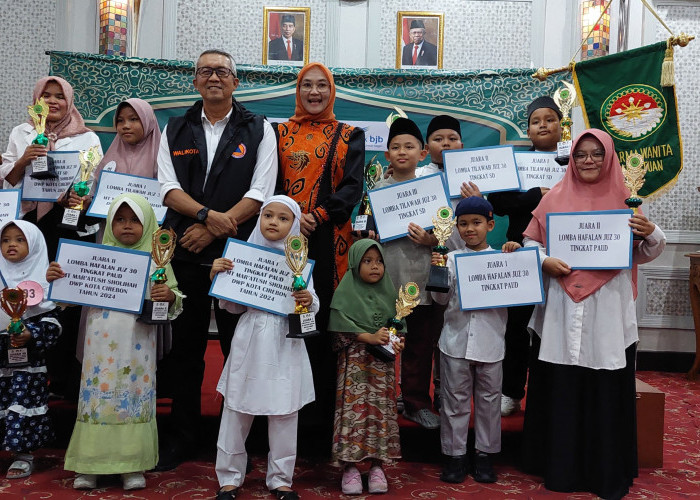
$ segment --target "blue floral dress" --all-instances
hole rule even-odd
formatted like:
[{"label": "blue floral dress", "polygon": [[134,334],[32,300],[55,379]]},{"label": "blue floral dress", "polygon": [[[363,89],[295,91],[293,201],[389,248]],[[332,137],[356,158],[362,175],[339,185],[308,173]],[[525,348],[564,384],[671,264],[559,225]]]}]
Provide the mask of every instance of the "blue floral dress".
[{"label": "blue floral dress", "polygon": [[44,446],[54,438],[48,413],[48,401],[49,393],[45,357],[46,351],[54,345],[61,333],[61,328],[54,311],[23,320],[25,327],[30,333],[31,337],[27,344],[29,365],[22,367],[8,367],[7,358],[7,351],[10,344],[10,338],[6,331],[0,333],[0,431],[2,435],[2,450],[17,452],[30,452]]}]

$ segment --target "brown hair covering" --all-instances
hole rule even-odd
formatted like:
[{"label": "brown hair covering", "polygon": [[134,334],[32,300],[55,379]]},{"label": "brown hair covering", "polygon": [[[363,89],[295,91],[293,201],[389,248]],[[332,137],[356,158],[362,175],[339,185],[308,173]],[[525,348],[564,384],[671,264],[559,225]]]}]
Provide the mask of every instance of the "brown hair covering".
[{"label": "brown hair covering", "polygon": [[138,116],[142,126],[144,135],[139,143],[132,145],[125,142],[118,133],[113,141],[95,172],[95,178],[99,179],[100,174],[105,165],[111,161],[115,161],[117,166],[115,171],[132,175],[153,178],[157,178],[157,157],[161,136],[158,123],[152,107],[146,101],[136,98],[131,98],[120,103],[116,110],[114,117],[115,129],[119,112],[126,106],[132,107]]},{"label": "brown hair covering", "polygon": [[[304,121],[325,122],[335,121],[335,115],[333,111],[334,103],[336,95],[336,90],[333,75],[327,67],[320,63],[315,62],[308,64],[302,68],[297,77],[295,114],[290,119],[290,121],[299,123]],[[316,115],[308,113],[302,104],[300,90],[300,85],[303,78],[308,71],[315,68],[320,69],[328,81],[331,89],[328,103],[325,109]]]},{"label": "brown hair covering", "polygon": [[[74,104],[74,92],[72,86],[65,80],[59,77],[53,76],[50,76],[39,79],[35,85],[33,93],[33,102],[36,102],[42,95],[48,83],[53,82],[57,83],[61,88],[67,104],[67,111],[63,118],[56,122],[46,122],[46,129],[45,134],[49,141],[49,150],[54,150],[56,141],[62,138],[75,136],[90,131],[86,126],[82,117]],[[29,121],[33,126],[33,121]]]}]

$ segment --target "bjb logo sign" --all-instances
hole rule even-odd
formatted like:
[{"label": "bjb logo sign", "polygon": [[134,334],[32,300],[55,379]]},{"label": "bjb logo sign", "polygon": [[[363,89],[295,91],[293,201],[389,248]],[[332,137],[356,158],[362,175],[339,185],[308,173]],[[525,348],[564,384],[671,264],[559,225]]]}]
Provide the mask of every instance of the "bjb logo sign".
[{"label": "bjb logo sign", "polygon": [[348,121],[347,123],[352,126],[362,128],[365,133],[365,147],[366,151],[386,151],[387,147],[388,134],[389,130],[384,121]]}]

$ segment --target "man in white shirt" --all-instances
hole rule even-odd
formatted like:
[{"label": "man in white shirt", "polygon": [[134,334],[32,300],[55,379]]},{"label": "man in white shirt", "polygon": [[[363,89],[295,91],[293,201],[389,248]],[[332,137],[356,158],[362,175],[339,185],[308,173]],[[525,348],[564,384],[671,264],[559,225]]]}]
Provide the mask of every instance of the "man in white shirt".
[{"label": "man in white shirt", "polygon": [[[197,432],[201,411],[200,400],[212,300],[208,293],[210,285],[209,272],[213,259],[221,256],[228,236],[246,241],[255,225],[259,209],[265,199],[272,195],[278,171],[275,134],[271,126],[263,117],[249,112],[231,96],[239,84],[234,60],[230,54],[219,50],[207,50],[197,59],[194,86],[203,98],[186,111],[184,116],[172,117],[163,131],[158,158],[158,174],[163,202],[168,208],[163,226],[173,228],[177,235],[177,244],[172,264],[180,289],[186,296],[183,313],[173,323],[173,348],[165,363],[172,394],[171,431],[169,439],[163,439],[158,469],[167,470],[174,468],[192,453],[198,440]],[[222,351],[227,356],[238,317],[220,309],[215,301],[215,315]]]},{"label": "man in white shirt", "polygon": [[437,46],[423,39],[426,31],[424,22],[419,19],[413,19],[410,24],[409,33],[412,43],[407,44],[403,47],[402,54],[402,66],[433,66],[437,67],[438,63],[437,58]]}]

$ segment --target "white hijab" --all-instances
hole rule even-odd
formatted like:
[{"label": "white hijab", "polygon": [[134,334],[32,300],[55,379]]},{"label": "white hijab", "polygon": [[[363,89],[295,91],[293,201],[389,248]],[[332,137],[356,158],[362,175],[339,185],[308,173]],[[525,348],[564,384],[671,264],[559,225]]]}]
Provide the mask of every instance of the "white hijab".
[{"label": "white hijab", "polygon": [[[266,200],[263,204],[260,210],[261,215],[267,205],[271,203],[280,203],[288,207],[292,212],[294,216],[294,220],[291,228],[289,234],[294,235],[301,234],[300,227],[301,210],[297,202],[287,196],[281,195],[275,195]],[[276,241],[269,240],[262,235],[260,228],[260,221],[262,216],[260,216],[258,222],[247,241],[254,244],[280,250],[284,250],[284,244],[286,237]]]},{"label": "white hijab", "polygon": [[[0,236],[5,228],[12,224],[18,227],[24,235],[28,244],[28,254],[21,262],[10,262],[0,255],[0,271],[8,288],[15,288],[19,283],[29,280],[39,283],[43,289],[44,295],[42,302],[27,309],[22,317],[27,318],[51,311],[56,307],[54,302],[47,300],[49,284],[46,279],[46,274],[49,264],[47,248],[44,237],[38,227],[28,221],[20,220],[5,221],[0,228]],[[5,326],[0,324],[0,328]]]}]

